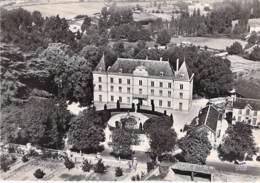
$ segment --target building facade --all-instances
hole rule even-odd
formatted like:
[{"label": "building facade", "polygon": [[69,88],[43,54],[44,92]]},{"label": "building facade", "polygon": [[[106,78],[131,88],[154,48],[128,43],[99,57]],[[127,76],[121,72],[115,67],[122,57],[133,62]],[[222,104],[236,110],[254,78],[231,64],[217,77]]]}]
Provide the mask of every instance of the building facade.
[{"label": "building facade", "polygon": [[260,126],[260,100],[244,98],[234,98],[233,107],[233,114],[232,123],[241,122],[248,124],[252,126]]},{"label": "building facade", "polygon": [[185,62],[185,60],[179,69],[179,61],[177,61],[177,66],[175,72],[171,67],[168,61],[163,61],[132,59],[118,58],[112,66],[106,68],[106,64],[103,56],[100,62],[93,73],[94,93],[94,104],[116,104],[118,100],[122,104],[126,105],[139,104],[142,106],[150,107],[154,104],[156,110],[162,111],[162,109],[167,109],[183,111],[188,111],[192,105],[193,81],[194,74],[189,72]]},{"label": "building facade", "polygon": [[211,104],[200,110],[200,112],[198,116],[198,130],[203,129],[207,131],[208,133],[208,138],[214,148],[218,147],[218,146],[222,141],[222,140],[226,133],[226,131],[228,127],[228,123],[224,117],[224,113],[216,108],[214,105]]}]

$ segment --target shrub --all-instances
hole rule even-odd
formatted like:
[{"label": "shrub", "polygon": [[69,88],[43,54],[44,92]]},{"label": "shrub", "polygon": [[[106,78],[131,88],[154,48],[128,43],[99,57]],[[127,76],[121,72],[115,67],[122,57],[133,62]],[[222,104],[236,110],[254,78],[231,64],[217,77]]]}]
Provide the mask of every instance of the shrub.
[{"label": "shrub", "polygon": [[117,102],[117,109],[120,109],[120,103],[118,99]]},{"label": "shrub", "polygon": [[22,158],[22,162],[24,162],[24,163],[30,160],[28,158],[25,154]]},{"label": "shrub", "polygon": [[157,164],[153,161],[149,162],[147,162],[147,171],[148,173],[155,168],[155,164]]},{"label": "shrub", "polygon": [[11,155],[11,162],[13,163],[17,161],[17,157],[15,155]]},{"label": "shrub", "polygon": [[72,161],[67,157],[63,158],[65,159],[64,166],[65,164],[65,167],[69,169],[69,170],[75,167],[75,163]]},{"label": "shrub", "polygon": [[97,173],[105,173],[106,168],[103,163],[101,159],[95,164],[94,168],[94,172]]},{"label": "shrub", "polygon": [[132,181],[135,181],[136,179],[135,175],[134,177],[133,175],[131,178]]},{"label": "shrub", "polygon": [[33,175],[37,178],[39,179],[43,178],[45,174],[41,169],[37,169],[34,173]]},{"label": "shrub", "polygon": [[82,170],[85,172],[89,172],[93,166],[90,161],[86,160],[84,160],[83,163]]},{"label": "shrub", "polygon": [[136,180],[139,181],[140,181],[140,176],[138,175],[136,175]]},{"label": "shrub", "polygon": [[116,167],[115,174],[116,177],[119,177],[123,175],[123,171],[122,168],[118,167]]},{"label": "shrub", "polygon": [[257,156],[256,161],[260,161],[260,156]]},{"label": "shrub", "polygon": [[9,145],[8,149],[8,153],[15,153],[15,147],[11,145]]},{"label": "shrub", "polygon": [[254,48],[249,57],[250,60],[259,61],[260,61],[260,47],[258,46],[254,47]]},{"label": "shrub", "polygon": [[252,161],[253,159],[254,158],[250,155],[247,155],[245,160],[248,161]]},{"label": "shrub", "polygon": [[28,154],[30,156],[39,156],[39,153],[32,149],[31,149]]},{"label": "shrub", "polygon": [[234,42],[231,46],[226,48],[227,52],[232,55],[235,54],[241,54],[243,52],[243,48],[241,44],[238,42]]},{"label": "shrub", "polygon": [[11,168],[9,167],[11,163],[9,156],[6,154],[2,154],[0,158],[0,166],[1,170],[3,170],[5,172],[9,170]]}]

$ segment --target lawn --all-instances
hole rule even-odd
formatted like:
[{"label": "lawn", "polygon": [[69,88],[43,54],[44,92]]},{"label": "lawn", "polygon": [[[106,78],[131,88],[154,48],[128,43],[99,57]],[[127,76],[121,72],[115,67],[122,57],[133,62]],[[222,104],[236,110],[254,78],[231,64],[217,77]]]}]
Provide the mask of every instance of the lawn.
[{"label": "lawn", "polygon": [[[130,170],[123,169],[124,174],[121,178],[115,177],[115,167],[108,167],[107,172],[104,174],[98,174],[92,171],[88,172],[83,172],[81,168],[81,164],[76,164],[75,168],[68,170],[64,165],[62,161],[54,160],[45,160],[33,159],[26,163],[24,163],[20,162],[19,165],[14,168],[11,167],[9,171],[5,173],[1,173],[1,179],[6,180],[28,180],[33,181],[38,180],[34,177],[33,173],[34,173],[36,169],[41,168],[46,174],[43,178],[42,180],[61,181],[88,181],[92,180],[93,181],[97,180],[104,181],[113,181],[119,179],[123,179],[128,175],[129,171]],[[104,162],[105,166],[107,166],[106,162],[105,164]]]},{"label": "lawn", "polygon": [[[90,15],[90,16],[101,11],[101,9],[106,5],[102,2],[80,2],[82,3],[78,3],[50,4],[41,4],[26,6],[20,6],[23,8],[31,12],[37,10],[41,12],[44,16],[55,16],[58,14],[62,17],[68,18],[73,18],[77,15],[84,14]],[[119,6],[136,6],[136,4],[145,5],[149,3],[147,2],[117,2],[119,3],[115,3]]]},{"label": "lawn", "polygon": [[197,46],[201,46],[202,47],[207,46],[208,48],[219,49],[225,50],[227,46],[229,46],[233,44],[236,41],[240,43],[244,46],[245,46],[246,42],[238,39],[223,38],[219,38],[201,37],[184,37],[178,36],[180,37],[174,37],[171,39],[171,43],[174,43],[179,44],[183,42],[189,42]]}]

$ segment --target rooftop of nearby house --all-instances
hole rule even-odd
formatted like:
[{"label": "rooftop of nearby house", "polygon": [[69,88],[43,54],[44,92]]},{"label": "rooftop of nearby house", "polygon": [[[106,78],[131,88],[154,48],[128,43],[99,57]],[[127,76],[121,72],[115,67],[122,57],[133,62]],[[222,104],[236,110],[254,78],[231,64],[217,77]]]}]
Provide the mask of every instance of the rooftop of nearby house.
[{"label": "rooftop of nearby house", "polygon": [[141,59],[120,58],[118,58],[112,66],[107,66],[105,61],[104,56],[103,56],[100,61],[95,70],[95,71],[117,73],[131,74],[138,68],[143,69],[147,72],[149,76],[160,76],[171,77],[175,78],[179,80],[190,80],[192,74],[188,68],[185,62],[183,62],[179,69],[178,73],[172,68],[169,62],[170,61],[164,61],[160,60],[160,61],[155,60]]},{"label": "rooftop of nearby house", "polygon": [[260,100],[255,99],[243,98],[236,98],[236,99],[233,104],[233,108],[238,109],[243,109],[247,106],[249,106],[253,109],[251,110],[255,110],[260,111]]},{"label": "rooftop of nearby house", "polygon": [[221,119],[222,115],[213,105],[209,105],[207,106],[201,110],[198,117],[199,117],[199,125],[201,126],[205,126],[211,130],[211,131],[216,132],[218,120]]}]

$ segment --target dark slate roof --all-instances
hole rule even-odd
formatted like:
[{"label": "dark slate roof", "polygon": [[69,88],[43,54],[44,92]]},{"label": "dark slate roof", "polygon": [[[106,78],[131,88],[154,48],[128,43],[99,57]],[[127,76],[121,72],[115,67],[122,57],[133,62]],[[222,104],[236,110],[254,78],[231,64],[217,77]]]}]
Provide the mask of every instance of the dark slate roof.
[{"label": "dark slate roof", "polygon": [[204,126],[205,126],[214,132],[216,132],[218,120],[221,118],[221,114],[213,105],[209,105],[207,106],[200,111],[199,116],[199,125]]},{"label": "dark slate roof", "polygon": [[256,111],[260,110],[260,100],[255,99],[243,98],[236,98],[236,99],[233,104],[233,107],[237,109],[243,109],[248,105],[252,107],[252,110],[258,110]]},{"label": "dark slate roof", "polygon": [[132,74],[136,67],[141,66],[145,67],[147,71],[150,76],[160,76],[161,72],[163,72],[163,75],[166,76],[170,77],[174,77],[174,72],[171,67],[169,62],[167,61],[146,60],[138,59],[134,59],[118,58],[116,62],[108,69],[108,72],[112,72],[119,73],[119,72],[128,74]]}]

